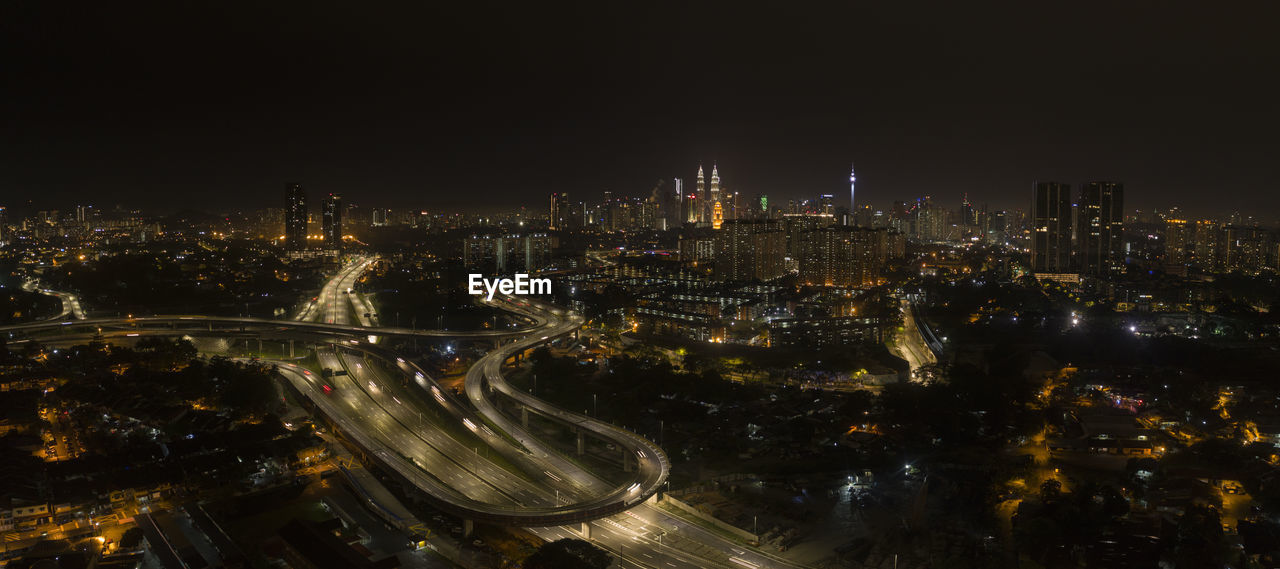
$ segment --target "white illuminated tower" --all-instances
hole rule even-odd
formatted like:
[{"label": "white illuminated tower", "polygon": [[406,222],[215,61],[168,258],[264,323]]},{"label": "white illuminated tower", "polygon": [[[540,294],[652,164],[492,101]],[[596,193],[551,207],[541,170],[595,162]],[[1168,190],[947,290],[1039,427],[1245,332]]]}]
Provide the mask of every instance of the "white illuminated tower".
[{"label": "white illuminated tower", "polygon": [[703,221],[703,214],[698,199],[706,200],[705,187],[705,179],[702,165],[700,163],[698,170],[696,181],[696,189],[695,193],[690,195],[689,221],[694,222],[699,222]]},{"label": "white illuminated tower", "polygon": [[850,225],[856,225],[853,219],[856,210],[855,208],[856,204],[855,197],[855,185],[856,179],[855,172],[851,164],[851,169],[849,181],[850,185]]},{"label": "white illuminated tower", "polygon": [[710,201],[715,202],[720,200],[720,178],[718,175],[718,167],[713,164],[713,172],[711,177],[710,194]]},{"label": "white illuminated tower", "polygon": [[714,204],[719,203],[721,198],[720,179],[718,175],[718,167],[713,163],[713,171],[711,177],[709,192],[709,198],[705,204],[708,210],[707,215],[710,220],[714,223],[715,212],[714,211]]}]

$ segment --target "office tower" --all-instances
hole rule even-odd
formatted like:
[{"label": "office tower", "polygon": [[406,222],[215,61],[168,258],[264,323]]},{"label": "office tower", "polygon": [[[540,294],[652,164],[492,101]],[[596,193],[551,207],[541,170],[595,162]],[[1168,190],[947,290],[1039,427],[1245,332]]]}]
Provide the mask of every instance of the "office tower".
[{"label": "office tower", "polygon": [[308,226],[308,214],[305,191],[299,184],[293,184],[287,187],[287,206],[285,214],[285,241],[288,248],[294,250],[306,249],[306,242]]},{"label": "office tower", "polygon": [[686,219],[684,213],[684,198],[683,179],[678,177],[674,179],[674,191],[675,189],[674,201],[669,204],[666,216],[668,220],[668,227],[677,227],[683,224]]},{"label": "office tower", "polygon": [[1166,266],[1185,265],[1190,260],[1191,229],[1186,220],[1169,218],[1165,220],[1165,225],[1163,233],[1163,241],[1164,247],[1163,262]]},{"label": "office tower", "polygon": [[637,222],[640,228],[644,229],[659,230],[665,230],[665,219],[661,217],[661,211],[658,192],[655,189],[655,193],[645,200],[638,204],[639,213]]},{"label": "office tower", "polygon": [[716,248],[719,253],[715,261],[715,278],[722,281],[769,281],[785,275],[786,238],[781,223],[774,220],[750,220],[740,219],[725,222],[716,237]]},{"label": "office tower", "polygon": [[761,214],[757,217],[764,218],[769,217],[768,200],[768,196],[765,194],[760,194],[757,201],[758,201],[759,213]]},{"label": "office tower", "polygon": [[997,210],[991,214],[990,226],[993,231],[1002,232],[1006,232],[1010,230],[1012,219],[1012,215],[1006,210]]},{"label": "office tower", "polygon": [[819,196],[819,204],[818,213],[825,214],[834,215],[835,213],[834,196],[830,194],[823,194]]},{"label": "office tower", "polygon": [[972,203],[968,199],[967,192],[962,195],[962,200],[960,209],[961,223],[962,227],[973,227],[977,225],[977,218],[975,210]]},{"label": "office tower", "polygon": [[1033,205],[1032,250],[1032,272],[1037,273],[1070,273],[1071,261],[1071,205],[1069,185],[1052,182],[1040,182],[1035,185]]},{"label": "office tower", "polygon": [[331,193],[322,204],[322,231],[325,247],[329,249],[340,249],[342,244],[342,199],[340,194]]},{"label": "office tower", "polygon": [[1124,270],[1123,224],[1123,184],[1103,181],[1088,183],[1082,190],[1078,206],[1079,226],[1077,237],[1079,266],[1082,274],[1098,277],[1109,277]]},{"label": "office tower", "polygon": [[724,219],[724,214],[722,205],[720,201],[715,201],[713,207],[713,215],[712,219],[713,229],[721,229]]},{"label": "office tower", "polygon": [[915,234],[918,239],[926,241],[943,241],[953,237],[951,233],[951,224],[949,219],[951,211],[943,207],[937,207],[932,202],[931,196],[925,196],[917,200],[916,207],[909,213],[914,213],[915,229]]},{"label": "office tower", "polygon": [[567,229],[570,223],[570,205],[568,193],[563,192],[551,193],[551,201],[549,227],[553,230],[562,230]]}]

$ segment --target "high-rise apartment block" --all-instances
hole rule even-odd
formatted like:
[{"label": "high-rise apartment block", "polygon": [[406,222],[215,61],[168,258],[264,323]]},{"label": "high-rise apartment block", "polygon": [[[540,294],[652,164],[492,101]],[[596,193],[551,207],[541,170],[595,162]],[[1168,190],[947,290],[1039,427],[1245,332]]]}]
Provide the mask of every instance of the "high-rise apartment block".
[{"label": "high-rise apartment block", "polygon": [[299,184],[293,184],[287,187],[287,205],[285,213],[285,242],[288,249],[299,250],[306,248],[307,233],[309,216],[307,206],[305,190]]},{"label": "high-rise apartment block", "polygon": [[1072,210],[1069,185],[1052,182],[1039,182],[1034,187],[1032,239],[1032,272],[1037,273],[1067,273],[1071,271]]},{"label": "high-rise apartment block", "polygon": [[715,278],[724,281],[770,281],[786,274],[786,235],[780,222],[775,220],[755,220],[740,219],[725,221],[715,240],[719,253],[715,265]]},{"label": "high-rise apartment block", "polygon": [[323,203],[322,210],[322,231],[325,247],[329,249],[342,249],[342,224],[343,212],[341,195],[331,193]]},{"label": "high-rise apartment block", "polygon": [[1078,206],[1079,225],[1077,235],[1078,265],[1082,274],[1097,277],[1109,277],[1124,270],[1123,197],[1123,184],[1103,181],[1087,183],[1082,190]]}]

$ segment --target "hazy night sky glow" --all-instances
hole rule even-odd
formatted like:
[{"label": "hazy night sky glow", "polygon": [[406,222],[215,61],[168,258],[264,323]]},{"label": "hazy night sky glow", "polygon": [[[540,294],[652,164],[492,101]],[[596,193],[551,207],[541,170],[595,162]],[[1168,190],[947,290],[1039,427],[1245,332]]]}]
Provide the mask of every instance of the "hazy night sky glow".
[{"label": "hazy night sky glow", "polygon": [[1280,51],[1273,29],[1278,5],[1137,4],[1054,5],[1010,3],[993,10],[964,3],[900,6],[877,3],[837,12],[746,8],[736,3],[604,11],[590,2],[574,12],[531,3],[447,13],[435,7],[391,11],[359,3],[193,7],[179,4],[134,8],[107,2],[62,9],[45,3],[8,3],[2,10],[6,132],[0,166],[0,205],[65,208],[69,202],[209,208],[281,206],[286,183],[298,182],[317,192],[339,191],[360,204],[420,207],[543,205],[552,190],[595,201],[606,188],[622,195],[646,195],[657,179],[681,176],[691,188],[698,163],[718,163],[725,188],[778,203],[825,193],[846,196],[849,162],[858,163],[859,198],[878,206],[928,193],[953,208],[963,192],[994,207],[1027,208],[1032,181],[1114,179],[1125,182],[1129,208],[1178,206],[1206,213],[1246,210],[1269,217],[1280,211],[1276,166],[1280,112],[1274,86]]}]

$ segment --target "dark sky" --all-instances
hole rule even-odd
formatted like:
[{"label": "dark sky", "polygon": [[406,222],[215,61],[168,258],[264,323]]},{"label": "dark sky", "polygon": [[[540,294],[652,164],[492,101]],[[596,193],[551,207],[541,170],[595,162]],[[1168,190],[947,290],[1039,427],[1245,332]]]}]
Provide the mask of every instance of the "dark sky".
[{"label": "dark sky", "polygon": [[643,196],[658,178],[684,177],[690,186],[698,163],[718,163],[727,188],[782,200],[827,192],[845,196],[848,166],[857,162],[860,200],[879,205],[924,194],[957,205],[962,191],[995,207],[1026,207],[1033,180],[1117,179],[1126,183],[1129,208],[1181,206],[1210,213],[1240,209],[1270,215],[1280,211],[1277,187],[1280,49],[1276,3],[1248,2],[1231,6],[1159,2],[1069,3],[1015,2],[980,9],[973,3],[860,2],[839,12],[815,8],[836,3],[672,3],[588,2],[569,10],[543,2],[469,3],[465,11],[446,11],[427,1],[394,11],[364,3],[184,3],[131,7],[115,3],[7,2],[0,10],[4,123],[0,161],[0,205],[66,208],[75,202],[217,209],[281,204],[286,183],[298,181],[316,193],[338,191],[360,204],[419,207],[537,205],[555,189],[595,199],[603,189]]}]

